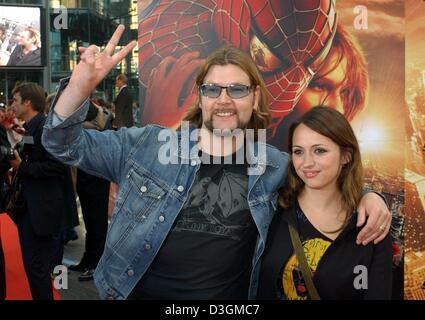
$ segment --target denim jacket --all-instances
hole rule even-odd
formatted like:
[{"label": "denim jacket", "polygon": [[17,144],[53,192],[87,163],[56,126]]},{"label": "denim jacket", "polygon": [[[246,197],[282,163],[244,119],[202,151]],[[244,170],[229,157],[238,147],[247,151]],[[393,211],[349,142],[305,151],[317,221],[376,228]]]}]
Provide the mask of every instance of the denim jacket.
[{"label": "denim jacket", "polygon": [[[102,177],[118,184],[119,189],[103,255],[98,265],[94,277],[101,299],[125,299],[140,280],[154,259],[186,200],[200,166],[199,157],[197,151],[185,156],[182,132],[151,125],[141,128],[123,128],[118,131],[83,130],[79,124],[84,121],[88,106],[87,100],[75,113],[63,121],[59,120],[52,107],[44,128],[42,144],[53,156],[67,164],[77,166],[87,172]],[[263,252],[269,226],[277,206],[277,191],[286,175],[288,155],[271,146],[262,144],[266,151],[266,157],[258,157],[249,163],[251,168],[261,169],[262,174],[248,175],[248,202],[252,216],[258,230],[258,238],[252,262],[253,264],[248,298],[255,298],[259,276],[260,258]],[[178,164],[162,164],[157,157],[164,142],[158,142],[159,133],[164,131],[175,137],[178,145],[173,154],[179,159]],[[196,141],[189,141],[189,151],[196,147]],[[61,93],[67,82],[62,82],[57,97]]]}]

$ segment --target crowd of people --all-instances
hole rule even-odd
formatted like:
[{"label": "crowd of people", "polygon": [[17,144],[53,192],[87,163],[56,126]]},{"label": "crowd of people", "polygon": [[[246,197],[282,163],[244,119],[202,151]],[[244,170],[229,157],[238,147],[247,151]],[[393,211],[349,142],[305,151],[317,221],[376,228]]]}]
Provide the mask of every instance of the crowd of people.
[{"label": "crowd of people", "polygon": [[[38,84],[27,82],[16,83],[12,93],[12,98],[7,108],[0,108],[0,143],[2,150],[0,166],[1,172],[1,210],[7,212],[17,227],[23,262],[32,298],[36,300],[53,300],[52,279],[56,265],[62,265],[64,246],[68,241],[78,239],[74,229],[79,223],[76,198],[78,197],[86,230],[85,241],[85,251],[80,263],[68,269],[80,272],[79,280],[92,280],[93,272],[103,252],[108,224],[108,212],[110,183],[104,179],[96,177],[82,170],[60,163],[49,154],[41,144],[41,137],[47,114],[55,98],[55,94],[47,95]],[[83,124],[84,128],[101,131],[106,130],[116,130],[125,125],[133,125],[133,121],[125,123],[121,122],[114,124],[117,110],[122,117],[133,117],[133,107],[131,95],[127,91],[126,102],[119,101],[122,89],[113,103],[108,103],[96,97],[91,97],[89,111]],[[0,253],[0,298],[5,299],[5,262],[1,248]],[[20,207],[9,205],[11,201],[8,195],[12,190],[24,205]],[[121,82],[116,86],[119,90],[126,82],[125,75],[119,75]],[[17,190],[11,189],[19,185]]]}]

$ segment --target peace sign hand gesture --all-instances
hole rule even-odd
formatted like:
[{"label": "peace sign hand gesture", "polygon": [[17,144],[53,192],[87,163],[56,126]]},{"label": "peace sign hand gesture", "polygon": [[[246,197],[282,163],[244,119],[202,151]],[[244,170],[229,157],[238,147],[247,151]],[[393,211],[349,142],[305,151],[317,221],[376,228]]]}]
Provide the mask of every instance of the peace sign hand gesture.
[{"label": "peace sign hand gesture", "polygon": [[98,46],[92,45],[87,48],[80,47],[79,50],[81,54],[81,60],[73,71],[68,85],[61,95],[55,107],[55,112],[60,116],[67,117],[73,113],[90,94],[94,91],[96,87],[102,80],[113,68],[120,61],[136,46],[136,41],[132,41],[114,55],[115,48],[119,41],[125,29],[123,25],[119,25],[112,36],[102,53]]}]

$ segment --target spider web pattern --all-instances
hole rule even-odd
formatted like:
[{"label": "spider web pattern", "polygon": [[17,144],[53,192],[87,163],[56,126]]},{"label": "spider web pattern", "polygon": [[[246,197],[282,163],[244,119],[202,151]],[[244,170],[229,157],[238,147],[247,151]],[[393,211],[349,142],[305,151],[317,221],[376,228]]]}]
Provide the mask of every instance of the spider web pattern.
[{"label": "spider web pattern", "polygon": [[335,22],[335,6],[334,1],[306,0],[291,0],[287,1],[275,0],[266,1],[250,0],[235,1],[229,0],[219,0],[214,15],[214,22],[216,26],[216,32],[219,38],[229,42],[247,51],[250,39],[253,35],[257,36],[272,53],[283,61],[282,67],[272,72],[262,73],[269,96],[270,108],[273,120],[272,128],[278,126],[282,119],[293,109],[301,94],[311,80],[314,73],[309,71],[307,63],[315,58],[331,39],[332,32]]},{"label": "spider web pattern", "polygon": [[199,51],[201,56],[205,56],[216,47],[218,42],[213,29],[212,19],[212,11],[215,6],[215,2],[211,0],[192,1],[188,0],[170,0],[166,1],[159,1],[151,13],[139,23],[138,37],[139,43],[140,84],[146,88],[150,73],[165,57],[170,56],[179,57],[186,52],[195,51]]},{"label": "spider web pattern", "polygon": [[[270,112],[273,120],[271,125],[272,135],[285,116],[293,109],[301,94],[313,77],[315,70],[308,69],[332,37],[335,22],[335,0],[270,0],[266,1],[250,0],[165,0],[158,1],[150,14],[139,22],[139,53],[140,83],[146,89],[151,71],[167,56],[179,57],[188,51],[200,51],[200,57],[205,57],[216,48],[224,44],[231,44],[249,53],[251,37],[256,36],[281,62],[281,66],[263,74],[269,97]],[[187,94],[193,89],[193,84],[186,86]]]}]

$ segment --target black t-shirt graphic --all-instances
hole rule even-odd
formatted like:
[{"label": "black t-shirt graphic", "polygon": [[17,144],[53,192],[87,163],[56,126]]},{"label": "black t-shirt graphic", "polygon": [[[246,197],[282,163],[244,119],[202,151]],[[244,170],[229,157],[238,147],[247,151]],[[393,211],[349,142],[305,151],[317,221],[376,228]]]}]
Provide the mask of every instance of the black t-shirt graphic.
[{"label": "black t-shirt graphic", "polygon": [[[321,258],[333,241],[317,230],[308,220],[298,205],[296,207],[297,224],[298,230],[303,247],[307,262],[312,272],[313,277]],[[278,286],[286,298],[290,300],[306,300],[308,296],[308,291],[298,263],[298,260],[294,252],[293,254],[282,267]]]},{"label": "black t-shirt graphic", "polygon": [[189,196],[159,252],[149,269],[130,295],[132,299],[247,299],[249,282],[252,266],[252,259],[257,236],[257,230],[249,209],[247,198],[248,188],[247,164],[226,164],[222,158],[220,164],[216,164],[218,159],[214,161],[211,157],[209,164],[202,164],[195,180],[191,188]]}]

